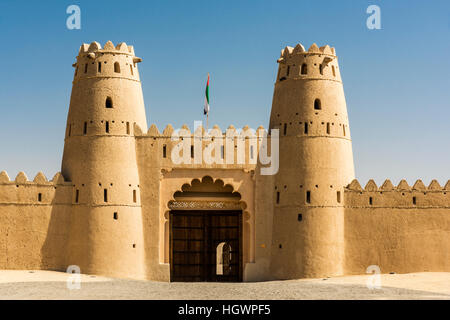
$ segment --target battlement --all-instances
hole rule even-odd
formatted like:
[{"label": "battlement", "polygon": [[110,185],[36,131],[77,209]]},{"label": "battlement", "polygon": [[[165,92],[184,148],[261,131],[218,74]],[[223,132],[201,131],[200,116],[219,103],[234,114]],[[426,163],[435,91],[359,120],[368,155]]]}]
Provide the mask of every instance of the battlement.
[{"label": "battlement", "polygon": [[72,65],[75,69],[74,80],[96,78],[122,78],[139,81],[139,76],[137,67],[137,63],[142,62],[142,59],[135,56],[134,50],[133,46],[129,46],[123,42],[116,46],[109,40],[102,49],[101,45],[97,42],[93,42],[90,44],[82,44],[77,57],[77,61]]},{"label": "battlement", "polygon": [[265,135],[271,135],[263,126],[259,126],[256,130],[252,129],[247,125],[241,129],[237,129],[232,125],[228,126],[227,130],[223,132],[218,125],[214,125],[213,127],[208,130],[208,136],[206,130],[203,126],[199,126],[192,132],[186,124],[176,131],[170,123],[163,129],[162,133],[155,124],[152,124],[145,134],[139,126],[140,125],[135,124],[134,130],[136,136],[141,137],[167,138],[171,138],[174,134],[184,138],[188,136],[193,137],[213,137],[215,138],[220,137],[224,138],[234,136],[240,136],[248,138],[261,138]]},{"label": "battlement", "polygon": [[116,46],[110,41],[106,42],[104,47],[102,49],[101,44],[95,41],[90,44],[87,44],[83,43],[80,48],[79,53],[79,55],[99,52],[100,53],[104,53],[125,54],[134,55],[134,48],[133,46],[129,46],[124,42],[120,43]]},{"label": "battlement", "polygon": [[8,184],[17,185],[46,185],[50,186],[65,185],[70,187],[71,183],[64,180],[64,178],[60,172],[56,173],[50,182],[43,173],[39,172],[32,181],[29,181],[28,178],[24,172],[19,172],[14,180],[10,180],[9,176],[6,171],[0,171],[0,185],[10,185]]},{"label": "battlement", "polygon": [[368,181],[363,190],[358,180],[354,179],[345,189],[345,206],[350,207],[383,208],[450,208],[450,179],[443,188],[436,180],[432,180],[428,187],[419,179],[415,182],[413,186],[409,186],[406,180],[402,179],[396,187],[392,183],[388,178],[379,188],[372,179]]},{"label": "battlement", "polygon": [[154,160],[156,165],[166,169],[175,168],[213,168],[254,170],[258,161],[260,154],[264,157],[273,153],[272,149],[271,137],[265,129],[261,126],[254,130],[245,125],[240,131],[231,125],[223,132],[219,126],[215,125],[206,133],[205,127],[199,126],[192,132],[187,125],[183,125],[180,129],[176,130],[169,124],[161,131],[153,123],[146,133],[137,125],[134,126],[134,133],[137,140],[138,149],[150,163]]},{"label": "battlement", "polygon": [[278,60],[279,63],[281,63],[287,59],[290,58],[295,55],[299,55],[300,54],[304,56],[307,55],[314,55],[318,54],[320,55],[322,54],[336,56],[335,48],[327,45],[323,46],[319,48],[316,43],[313,43],[308,50],[305,50],[304,46],[303,45],[299,43],[294,47],[287,46],[283,49],[281,50],[281,54],[279,59]]},{"label": "battlement", "polygon": [[418,179],[411,188],[405,179],[402,179],[396,187],[392,183],[389,179],[386,179],[382,185],[378,187],[373,179],[369,180],[363,189],[357,179],[354,179],[346,188],[347,191],[360,192],[372,192],[395,191],[401,191],[434,192],[439,192],[450,191],[450,180],[446,183],[444,187],[440,186],[439,182],[433,179],[427,188],[422,181],[423,180]]},{"label": "battlement", "polygon": [[341,81],[335,49],[327,45],[321,47],[319,48],[315,43],[306,51],[302,44],[298,44],[294,47],[286,46],[281,52],[280,58],[277,61],[279,65],[277,80],[279,82],[289,79],[321,79],[326,80]]},{"label": "battlement", "polygon": [[54,203],[54,200],[57,189],[63,188],[63,198],[58,199],[64,203],[70,203],[72,186],[71,182],[65,181],[61,173],[56,173],[52,180],[48,181],[44,174],[40,172],[36,175],[33,181],[29,181],[25,173],[23,172],[19,172],[15,179],[11,180],[6,172],[2,171],[0,174],[0,205],[12,205],[16,204],[23,205],[49,205]]}]

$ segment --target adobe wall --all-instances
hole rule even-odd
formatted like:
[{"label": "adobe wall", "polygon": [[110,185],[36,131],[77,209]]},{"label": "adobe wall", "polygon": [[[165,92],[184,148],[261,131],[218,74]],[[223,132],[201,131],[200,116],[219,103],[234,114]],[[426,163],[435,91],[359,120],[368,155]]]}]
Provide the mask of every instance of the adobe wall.
[{"label": "adobe wall", "polygon": [[[181,190],[182,186],[186,184],[191,184],[194,179],[200,180],[207,175],[215,181],[220,180],[226,185],[231,185],[234,191],[240,192],[243,214],[243,243],[244,281],[266,280],[269,276],[269,266],[272,229],[272,202],[273,176],[263,176],[259,174],[259,166],[256,160],[260,146],[259,136],[244,138],[245,159],[239,164],[234,153],[234,164],[206,164],[204,157],[200,163],[195,163],[193,158],[191,164],[175,164],[172,158],[172,151],[180,141],[171,140],[173,129],[169,124],[161,134],[156,126],[152,125],[147,133],[141,133],[139,127],[135,127],[141,195],[146,256],[147,278],[152,280],[169,281],[170,277],[169,252],[169,201],[173,200],[174,193]],[[183,139],[189,137],[194,145],[194,136],[185,125]],[[208,145],[215,142],[203,140],[198,151],[204,152]],[[218,135],[216,142],[224,135],[216,125],[215,128]],[[238,147],[238,138],[230,144],[236,151]],[[224,142],[224,163],[227,153],[226,141]],[[201,136],[205,129],[200,128],[200,132],[195,133]],[[253,159],[249,150],[253,144]],[[235,130],[231,125],[228,130]],[[247,133],[247,126],[242,132]]]},{"label": "adobe wall", "polygon": [[419,179],[411,188],[403,179],[396,188],[388,179],[379,189],[371,179],[363,190],[355,179],[345,191],[345,251],[346,255],[345,274],[364,274],[369,265],[378,265],[383,273],[394,272],[399,273],[420,272],[424,271],[437,272],[450,271],[450,181],[442,188],[435,179],[427,188]]},{"label": "adobe wall", "polygon": [[49,182],[40,172],[33,181],[29,181],[23,172],[19,173],[15,180],[11,182],[6,172],[0,172],[0,269],[36,269],[65,270],[64,258],[65,252],[65,243],[68,226],[68,221],[72,195],[72,187],[70,183],[65,182],[59,173]]}]

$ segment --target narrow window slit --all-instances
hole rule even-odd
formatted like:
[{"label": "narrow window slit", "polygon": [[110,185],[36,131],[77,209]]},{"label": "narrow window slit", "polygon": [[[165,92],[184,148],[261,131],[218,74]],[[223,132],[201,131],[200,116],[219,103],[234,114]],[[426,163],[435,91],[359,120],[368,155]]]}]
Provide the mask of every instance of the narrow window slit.
[{"label": "narrow window slit", "polygon": [[308,74],[307,73],[307,64],[302,64],[301,70],[301,74],[304,75]]}]

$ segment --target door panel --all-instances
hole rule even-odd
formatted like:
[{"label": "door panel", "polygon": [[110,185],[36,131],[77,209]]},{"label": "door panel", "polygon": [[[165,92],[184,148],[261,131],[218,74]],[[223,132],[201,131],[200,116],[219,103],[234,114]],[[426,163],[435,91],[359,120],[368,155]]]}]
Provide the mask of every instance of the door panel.
[{"label": "door panel", "polygon": [[171,211],[170,218],[170,247],[171,281],[242,281],[242,234],[241,211]]}]

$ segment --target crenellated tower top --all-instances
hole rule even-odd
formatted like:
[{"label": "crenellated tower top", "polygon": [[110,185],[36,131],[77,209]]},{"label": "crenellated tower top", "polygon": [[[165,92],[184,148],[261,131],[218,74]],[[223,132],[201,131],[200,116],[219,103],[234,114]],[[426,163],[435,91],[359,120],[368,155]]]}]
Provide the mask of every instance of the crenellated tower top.
[{"label": "crenellated tower top", "polygon": [[289,79],[309,79],[341,81],[335,48],[326,45],[319,48],[315,43],[306,51],[302,44],[297,44],[294,48],[287,46],[281,51],[281,56],[277,61],[279,65],[277,80],[279,82]]},{"label": "crenellated tower top", "polygon": [[139,81],[139,76],[137,67],[137,63],[142,62],[142,59],[135,56],[134,47],[130,46],[123,42],[116,46],[109,40],[102,49],[101,45],[97,42],[93,42],[90,44],[81,44],[77,58],[77,62],[72,65],[76,68],[74,79],[74,81],[95,77],[116,77],[125,78],[131,80]]}]

